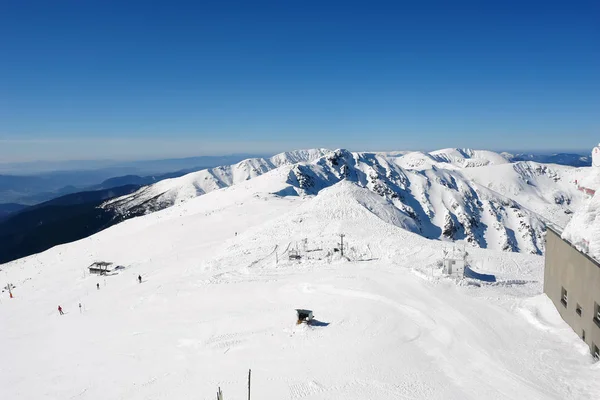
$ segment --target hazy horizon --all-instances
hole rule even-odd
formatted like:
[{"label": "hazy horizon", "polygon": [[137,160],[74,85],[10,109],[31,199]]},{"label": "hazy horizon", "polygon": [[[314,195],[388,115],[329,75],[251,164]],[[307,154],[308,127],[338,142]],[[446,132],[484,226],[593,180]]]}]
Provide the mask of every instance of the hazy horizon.
[{"label": "hazy horizon", "polygon": [[[298,149],[288,149],[278,152],[236,153],[229,153],[180,157],[125,159],[78,159],[21,161],[13,162],[0,162],[0,174],[17,175],[21,174],[28,175],[50,172],[95,170],[117,168],[131,168],[133,172],[146,164],[148,168],[152,168],[153,164],[158,164],[168,162],[187,161],[198,160],[198,164],[192,167],[200,167],[202,162],[214,162],[219,159],[223,159],[224,164],[233,163],[235,159],[240,159],[263,157],[269,157],[287,151],[302,150]],[[519,149],[497,149],[471,148],[475,150],[485,150],[494,151],[499,153],[549,155],[563,153],[582,155],[591,155],[591,146],[590,149],[553,150]],[[363,152],[378,152],[382,153],[420,151],[427,152],[442,150],[442,148],[428,149],[400,149],[369,150]],[[162,172],[171,172],[186,169],[186,167],[167,169],[162,170]],[[364,150],[351,148],[347,150],[360,152]],[[331,147],[331,151],[341,147]],[[193,166],[188,164],[187,169]],[[139,169],[143,173],[145,169]]]}]

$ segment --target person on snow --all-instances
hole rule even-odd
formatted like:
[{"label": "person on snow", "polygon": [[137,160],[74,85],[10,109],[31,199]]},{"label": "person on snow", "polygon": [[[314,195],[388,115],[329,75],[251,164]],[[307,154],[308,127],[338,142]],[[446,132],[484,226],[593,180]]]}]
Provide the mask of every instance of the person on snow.
[{"label": "person on snow", "polygon": [[97,290],[99,290],[100,286],[98,282],[97,285]]},{"label": "person on snow", "polygon": [[79,304],[80,314],[82,311],[82,306],[80,302]]},{"label": "person on snow", "polygon": [[142,283],[142,279],[141,275],[138,275],[138,279],[139,283]]},{"label": "person on snow", "polygon": [[58,310],[60,315],[64,315],[62,308],[59,304],[58,306]]}]

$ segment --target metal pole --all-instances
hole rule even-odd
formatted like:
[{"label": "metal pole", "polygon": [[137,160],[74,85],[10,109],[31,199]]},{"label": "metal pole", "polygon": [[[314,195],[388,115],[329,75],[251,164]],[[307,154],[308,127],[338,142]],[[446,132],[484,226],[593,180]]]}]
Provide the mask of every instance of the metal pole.
[{"label": "metal pole", "polygon": [[251,369],[249,369],[248,380],[248,400],[252,399],[251,398]]}]

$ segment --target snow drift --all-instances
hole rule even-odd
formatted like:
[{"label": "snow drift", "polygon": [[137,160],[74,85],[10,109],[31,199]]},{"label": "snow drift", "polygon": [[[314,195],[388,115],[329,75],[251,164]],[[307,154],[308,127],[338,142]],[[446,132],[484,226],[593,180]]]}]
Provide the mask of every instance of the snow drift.
[{"label": "snow drift", "polygon": [[562,234],[563,238],[569,241],[577,248],[581,251],[589,255],[597,260],[600,260],[600,168],[594,168],[592,173],[588,175],[583,179],[581,184],[590,189],[596,190],[595,194],[581,206],[581,208],[575,212],[571,220]]}]

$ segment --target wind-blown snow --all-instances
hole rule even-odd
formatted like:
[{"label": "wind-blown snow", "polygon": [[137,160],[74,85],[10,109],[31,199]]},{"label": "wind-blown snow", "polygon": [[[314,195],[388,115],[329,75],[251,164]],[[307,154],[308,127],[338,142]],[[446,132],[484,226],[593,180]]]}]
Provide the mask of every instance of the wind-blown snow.
[{"label": "wind-blown snow", "polygon": [[[365,171],[371,157],[341,152],[313,164],[289,165],[145,216],[131,219],[88,238],[4,265],[0,276],[15,285],[13,300],[4,292],[0,293],[0,341],[3,345],[0,381],[3,397],[11,399],[210,399],[219,386],[227,399],[245,398],[247,369],[252,368],[252,397],[267,400],[296,399],[592,399],[600,397],[600,369],[594,364],[587,347],[561,319],[549,300],[542,295],[543,257],[468,247],[470,264],[481,273],[495,274],[498,282],[493,285],[470,280],[456,281],[439,275],[444,250],[454,245],[420,236],[413,218],[377,190]],[[400,186],[405,175],[405,187],[440,186],[435,196],[457,197],[464,182],[451,183],[451,175],[437,171],[386,177]],[[118,274],[101,278],[85,274],[85,267],[95,260],[111,261],[126,267]],[[317,186],[294,186],[301,177],[329,177],[332,183],[312,195],[304,194]],[[313,327],[295,325],[295,308],[312,308],[318,321]],[[345,234],[344,260],[337,250],[341,232]],[[477,195],[483,201],[494,194],[482,187]],[[458,188],[446,193],[435,178]],[[357,179],[332,180],[343,171]],[[300,262],[288,259],[292,251],[302,255]],[[55,309],[59,303],[67,313],[62,317]],[[313,175],[297,173],[308,166]],[[145,282],[136,283],[139,273]]]},{"label": "wind-blown snow", "polygon": [[592,168],[592,172],[583,178],[580,185],[590,189],[595,190],[595,194],[576,211],[561,236],[570,242],[581,251],[600,261],[600,168]]}]

